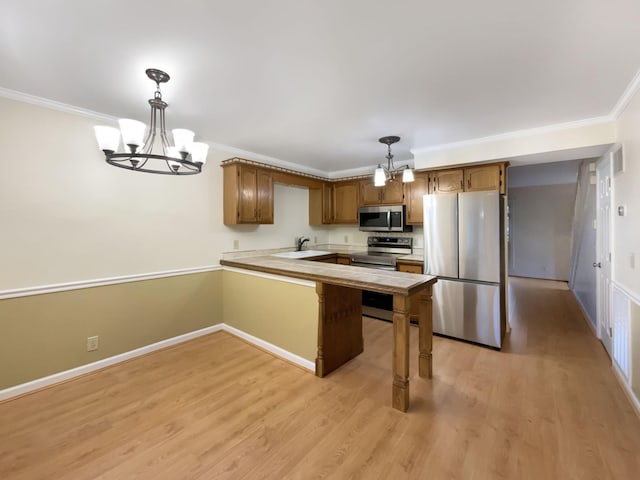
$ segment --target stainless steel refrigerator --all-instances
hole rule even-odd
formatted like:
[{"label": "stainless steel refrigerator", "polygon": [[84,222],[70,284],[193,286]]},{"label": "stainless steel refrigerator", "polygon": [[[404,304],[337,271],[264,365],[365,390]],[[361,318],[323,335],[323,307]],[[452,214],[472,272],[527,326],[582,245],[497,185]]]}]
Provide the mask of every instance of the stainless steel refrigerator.
[{"label": "stainless steel refrigerator", "polygon": [[424,195],[425,273],[438,276],[438,280],[433,289],[433,332],[501,349],[506,323],[506,311],[504,223],[504,197],[495,191],[428,195]]}]

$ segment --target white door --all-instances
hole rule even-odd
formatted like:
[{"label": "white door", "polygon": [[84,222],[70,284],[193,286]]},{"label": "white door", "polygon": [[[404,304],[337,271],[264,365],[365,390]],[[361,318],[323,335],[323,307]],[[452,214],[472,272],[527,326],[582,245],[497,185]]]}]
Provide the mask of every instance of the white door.
[{"label": "white door", "polygon": [[612,339],[613,335],[611,317],[611,253],[610,244],[611,236],[611,162],[610,155],[605,155],[597,165],[597,231],[596,260],[593,265],[596,270],[596,285],[597,297],[596,301],[598,328],[599,336],[610,356],[612,356]]}]

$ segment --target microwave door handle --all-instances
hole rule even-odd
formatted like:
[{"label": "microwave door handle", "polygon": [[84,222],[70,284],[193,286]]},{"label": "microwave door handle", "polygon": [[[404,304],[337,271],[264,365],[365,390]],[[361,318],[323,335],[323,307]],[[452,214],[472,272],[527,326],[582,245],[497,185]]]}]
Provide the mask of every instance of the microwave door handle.
[{"label": "microwave door handle", "polygon": [[388,229],[390,232],[392,228],[391,219],[391,211],[389,208],[387,211],[387,223]]}]

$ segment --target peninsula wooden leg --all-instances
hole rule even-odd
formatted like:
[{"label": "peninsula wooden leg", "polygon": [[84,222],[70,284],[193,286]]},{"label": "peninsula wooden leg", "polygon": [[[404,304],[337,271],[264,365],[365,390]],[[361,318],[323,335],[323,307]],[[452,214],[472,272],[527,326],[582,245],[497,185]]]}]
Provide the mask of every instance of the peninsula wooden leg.
[{"label": "peninsula wooden leg", "polygon": [[392,407],[406,413],[409,406],[409,309],[409,300],[408,296],[398,295],[393,295],[393,374],[392,397]]},{"label": "peninsula wooden leg", "polygon": [[432,318],[433,314],[432,299],[432,286],[429,285],[424,287],[419,296],[420,301],[419,310],[419,376],[425,378],[432,378]]},{"label": "peninsula wooden leg", "polygon": [[318,336],[316,366],[316,376],[324,377],[358,355],[363,352],[362,301],[362,295],[359,289],[316,282],[316,292],[318,296]]},{"label": "peninsula wooden leg", "polygon": [[325,305],[324,284],[320,282],[316,282],[316,292],[318,296],[318,318],[317,357],[315,363],[315,374],[319,377],[324,377],[325,373],[324,362],[324,329]]}]

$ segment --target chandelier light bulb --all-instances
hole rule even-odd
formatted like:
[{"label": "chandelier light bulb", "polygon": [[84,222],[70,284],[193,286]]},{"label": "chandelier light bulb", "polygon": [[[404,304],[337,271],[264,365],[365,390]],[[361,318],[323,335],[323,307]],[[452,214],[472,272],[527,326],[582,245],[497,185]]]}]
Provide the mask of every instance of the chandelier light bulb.
[{"label": "chandelier light bulb", "polygon": [[386,181],[386,175],[384,170],[379,164],[375,171],[374,176],[374,186],[378,187],[380,186],[384,186]]},{"label": "chandelier light bulb", "polygon": [[191,161],[196,164],[200,164],[204,165],[206,163],[208,150],[209,150],[209,145],[205,143],[201,142],[192,142],[190,146]]},{"label": "chandelier light bulb", "polygon": [[117,151],[119,146],[120,140],[120,132],[117,128],[106,126],[94,126],[94,130],[99,147],[103,152],[110,152],[112,153]]},{"label": "chandelier light bulb", "polygon": [[407,165],[403,171],[402,180],[403,183],[413,182],[415,179],[413,170],[408,166]]},{"label": "chandelier light bulb", "polygon": [[185,129],[173,129],[172,132],[175,146],[179,152],[190,152],[189,148],[193,141],[195,134],[193,131]]},{"label": "chandelier light bulb", "polygon": [[128,146],[131,153],[135,153],[139,146],[143,145],[146,126],[143,122],[131,119],[120,119],[119,123],[122,135],[123,143],[124,145]]}]

